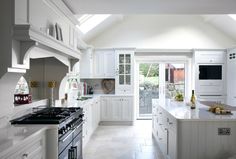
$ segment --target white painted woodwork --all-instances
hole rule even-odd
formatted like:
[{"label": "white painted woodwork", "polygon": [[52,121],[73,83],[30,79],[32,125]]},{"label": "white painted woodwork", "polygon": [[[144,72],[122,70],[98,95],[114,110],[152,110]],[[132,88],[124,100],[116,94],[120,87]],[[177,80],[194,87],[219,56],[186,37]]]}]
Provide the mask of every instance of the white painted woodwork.
[{"label": "white painted woodwork", "polygon": [[[205,158],[210,159],[226,159],[235,155],[236,147],[236,120],[227,120],[226,118],[221,120],[209,120],[205,118],[198,116],[201,118],[198,120],[183,120],[179,119],[179,115],[174,113],[177,109],[173,104],[173,110],[168,106],[153,104],[153,135],[161,150],[165,157],[169,159],[201,159]],[[231,128],[231,135],[218,135],[218,128]],[[176,118],[172,115],[175,114]],[[181,109],[179,106],[179,110]]]},{"label": "white painted woodwork", "polygon": [[88,49],[81,54],[81,58],[79,62],[80,64],[80,78],[92,78],[93,74],[93,61],[94,57],[93,54],[93,50],[90,48]]},{"label": "white painted woodwork", "polygon": [[[161,0],[155,1],[151,0],[141,1],[131,0],[124,3],[120,3],[116,1],[104,0],[100,1],[92,0],[82,1],[84,0],[64,0],[73,11],[77,14],[108,14],[106,13],[113,14],[127,14],[131,15],[138,14],[153,14],[151,15],[159,14],[163,14],[161,15],[168,14],[230,14],[235,13],[234,7],[236,4],[235,0],[226,0],[224,4],[221,0],[214,0],[213,4],[211,0],[200,0],[197,2],[194,0],[190,0],[186,1],[184,0],[174,1],[169,4],[169,1]],[[106,7],[103,5],[106,4]]]},{"label": "white painted woodwork", "polygon": [[94,55],[94,77],[97,78],[114,78],[115,76],[115,54],[113,49],[108,50],[110,49],[105,50],[105,49],[103,50],[95,50]]},{"label": "white painted woodwork", "polygon": [[97,52],[97,50],[94,54],[94,77],[105,77],[104,66],[105,66],[104,63],[105,63],[104,54],[101,52]]},{"label": "white painted woodwork", "polygon": [[107,121],[111,120],[112,116],[111,115],[112,110],[111,107],[111,103],[110,99],[105,97],[101,97],[101,121]]},{"label": "white painted woodwork", "polygon": [[84,69],[81,69],[81,78],[85,79],[94,78],[99,78],[97,79],[104,78],[115,78],[115,53],[113,49],[102,49],[92,50],[92,48],[91,48],[86,51],[86,52],[82,54],[81,59],[80,67]]},{"label": "white painted woodwork", "polygon": [[214,50],[210,51],[212,50],[202,50],[200,51],[196,50],[195,53],[195,62],[199,64],[208,64],[212,63],[217,64],[223,64],[225,63],[225,59],[226,53],[225,55],[225,50],[219,50],[221,51]]},{"label": "white painted woodwork", "polygon": [[[194,53],[194,57],[195,65],[194,63],[195,69],[195,90],[196,94],[201,100],[205,100],[209,99],[210,101],[214,101],[215,99],[220,98],[219,102],[220,101],[221,101],[225,102],[226,88],[226,51],[224,50],[195,50]],[[199,65],[222,65],[222,80],[199,80]]]},{"label": "white painted woodwork", "polygon": [[[116,74],[115,81],[116,79],[115,86],[116,86],[115,88],[116,94],[133,94],[134,88],[134,49],[117,49],[115,50],[116,54]],[[130,56],[130,62],[128,65],[126,62],[127,58],[126,57],[127,55]],[[120,63],[120,60],[121,56],[124,56],[124,63]],[[124,68],[124,72],[122,74],[121,71],[120,66],[121,66]],[[127,80],[130,77],[129,83]],[[128,73],[126,72],[127,70],[128,72]]]},{"label": "white painted woodwork", "polygon": [[133,119],[133,112],[134,110],[132,106],[133,106],[133,102],[132,99],[128,98],[122,98],[121,101],[122,99],[121,103],[122,101],[121,108],[121,112],[122,112],[121,116],[121,120],[126,121],[132,121]]},{"label": "white painted woodwork", "polygon": [[[3,38],[5,45],[1,47],[2,51],[7,53],[0,59],[3,59],[1,63],[4,65],[3,71],[0,76],[1,76],[8,71],[8,68],[18,68],[25,69],[29,69],[29,58],[35,55],[30,51],[42,49],[51,52],[52,56],[63,59],[60,61],[65,61],[66,57],[69,64],[71,59],[80,59],[80,52],[78,48],[81,48],[82,45],[76,44],[81,41],[78,36],[76,25],[78,24],[77,20],[66,6],[62,1],[48,0],[40,0],[36,1],[22,0],[23,1],[13,0],[11,1],[3,0],[4,5],[1,5],[1,15],[8,15],[7,18],[9,19],[3,18],[2,20],[4,25],[1,25],[2,38]],[[57,22],[62,30],[63,41],[56,40],[52,35],[51,32],[49,36],[48,30],[52,30],[52,29]],[[39,56],[36,58],[42,58],[45,56]],[[12,28],[12,31],[9,31],[9,28]],[[72,61],[69,65],[73,65]],[[18,70],[14,69],[14,71],[18,72]]]},{"label": "white painted woodwork", "polygon": [[30,137],[23,141],[21,143],[18,147],[9,151],[10,152],[1,158],[14,159],[26,159],[24,158],[31,159],[46,159],[46,154],[45,135],[45,131],[42,132],[38,134],[36,134],[32,137]]},{"label": "white painted woodwork", "polygon": [[134,109],[133,102],[133,97],[115,96],[111,97],[113,96],[107,97],[103,96],[102,98],[101,96],[101,122],[107,121],[112,122],[132,122],[133,120]]},{"label": "white painted woodwork", "polygon": [[[235,53],[236,55],[236,49],[230,49],[229,51],[228,49],[227,58],[227,104],[229,105],[236,106],[236,88],[235,84],[236,78],[236,59],[232,57],[234,57],[229,55]],[[231,56],[231,59],[230,58]]]},{"label": "white painted woodwork", "polygon": [[100,121],[100,99],[98,98],[93,98],[95,99],[91,99],[88,101],[84,101],[87,102],[82,105],[84,113],[84,117],[83,132],[83,146],[84,148],[90,139],[93,133],[96,129],[97,128]]},{"label": "white painted woodwork", "polygon": [[121,113],[123,113],[122,109],[122,105],[121,100],[122,99],[114,97],[110,99],[111,103],[112,104],[108,106],[111,107],[111,119],[109,120],[113,121],[117,121],[121,120]]}]

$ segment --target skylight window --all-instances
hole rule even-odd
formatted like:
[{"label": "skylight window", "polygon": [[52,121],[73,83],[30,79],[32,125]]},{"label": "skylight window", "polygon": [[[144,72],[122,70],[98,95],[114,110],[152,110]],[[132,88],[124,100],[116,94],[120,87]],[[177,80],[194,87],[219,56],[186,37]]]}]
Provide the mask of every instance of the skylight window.
[{"label": "skylight window", "polygon": [[229,16],[236,21],[236,14],[228,14],[228,16]]},{"label": "skylight window", "polygon": [[81,31],[84,35],[85,34],[94,28],[110,16],[112,15],[108,14],[98,14],[92,15],[86,14],[82,16],[77,20],[81,23],[79,24],[81,25],[77,26]]}]

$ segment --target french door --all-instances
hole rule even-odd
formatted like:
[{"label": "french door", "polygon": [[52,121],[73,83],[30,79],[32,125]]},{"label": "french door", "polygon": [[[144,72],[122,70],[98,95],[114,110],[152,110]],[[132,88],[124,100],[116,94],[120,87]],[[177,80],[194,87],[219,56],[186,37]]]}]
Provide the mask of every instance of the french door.
[{"label": "french door", "polygon": [[177,62],[176,63],[170,62],[166,62],[150,63],[146,62],[142,63],[142,62],[138,64],[139,79],[138,84],[138,99],[137,118],[140,119],[151,119],[152,115],[152,99],[155,99],[162,100],[166,98],[170,99],[174,99],[178,94],[182,94],[184,98],[185,94],[185,63]]}]

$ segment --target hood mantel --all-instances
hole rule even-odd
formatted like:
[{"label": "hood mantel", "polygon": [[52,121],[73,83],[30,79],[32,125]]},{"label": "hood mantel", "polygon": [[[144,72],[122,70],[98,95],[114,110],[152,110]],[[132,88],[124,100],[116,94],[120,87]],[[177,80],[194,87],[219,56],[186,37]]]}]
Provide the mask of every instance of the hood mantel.
[{"label": "hood mantel", "polygon": [[80,59],[81,52],[66,45],[62,42],[48,35],[47,35],[28,24],[24,25],[15,25],[14,28],[13,35],[13,39],[18,40],[20,43],[20,64],[24,64],[25,61],[28,57],[31,49],[35,47],[38,47],[43,48],[47,50],[54,50],[54,52],[59,52],[57,53],[61,56],[67,57],[69,59]]}]

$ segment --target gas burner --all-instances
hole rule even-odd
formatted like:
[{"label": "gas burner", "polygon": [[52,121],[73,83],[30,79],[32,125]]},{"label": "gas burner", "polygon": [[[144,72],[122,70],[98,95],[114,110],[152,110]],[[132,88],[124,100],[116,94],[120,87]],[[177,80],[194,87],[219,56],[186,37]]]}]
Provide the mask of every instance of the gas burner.
[{"label": "gas burner", "polygon": [[32,114],[29,114],[19,118],[15,119],[10,122],[13,124],[59,124],[67,120],[69,120],[69,118],[75,118],[81,114],[83,113],[82,108],[76,108],[72,107],[64,108],[55,107],[51,107],[49,108],[45,108],[37,111]]}]

